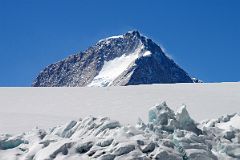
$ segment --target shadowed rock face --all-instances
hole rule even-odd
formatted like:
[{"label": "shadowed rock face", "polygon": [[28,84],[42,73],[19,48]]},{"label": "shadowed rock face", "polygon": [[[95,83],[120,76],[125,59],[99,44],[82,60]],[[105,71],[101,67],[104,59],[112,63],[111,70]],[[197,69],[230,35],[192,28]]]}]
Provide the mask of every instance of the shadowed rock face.
[{"label": "shadowed rock face", "polygon": [[[101,87],[114,85],[118,86],[123,85],[151,84],[156,83],[192,83],[193,81],[184,70],[179,67],[172,59],[168,58],[159,46],[150,39],[143,36],[137,31],[131,31],[123,35],[111,37],[101,40],[93,46],[88,48],[86,51],[70,56],[63,60],[48,66],[39,74],[31,86],[38,87],[42,87],[81,86],[99,86]],[[110,74],[104,75],[103,71],[109,64],[111,64],[111,67],[107,69]],[[117,72],[111,71],[111,69],[117,70]]]}]

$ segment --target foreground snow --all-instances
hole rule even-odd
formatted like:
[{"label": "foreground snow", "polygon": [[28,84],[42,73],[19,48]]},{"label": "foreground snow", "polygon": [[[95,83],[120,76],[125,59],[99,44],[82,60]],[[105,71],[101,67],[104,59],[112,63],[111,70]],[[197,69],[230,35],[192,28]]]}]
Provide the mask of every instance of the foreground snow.
[{"label": "foreground snow", "polygon": [[[106,117],[89,117],[75,121],[71,121],[64,125],[57,126],[46,131],[42,129],[38,129],[18,135],[1,135],[0,140],[0,154],[1,160],[54,160],[77,160],[81,159],[85,160],[89,159],[110,160],[141,159],[145,160],[152,159],[177,160],[196,160],[240,159],[240,127],[235,125],[240,123],[239,115],[235,114],[221,117],[219,119],[206,121],[198,124],[191,118],[185,106],[180,107],[176,113],[168,107],[165,102],[149,109],[149,122],[145,124],[140,118],[136,126],[126,125],[121,125],[118,121],[112,120]],[[227,122],[228,128],[221,126],[226,126]]]}]

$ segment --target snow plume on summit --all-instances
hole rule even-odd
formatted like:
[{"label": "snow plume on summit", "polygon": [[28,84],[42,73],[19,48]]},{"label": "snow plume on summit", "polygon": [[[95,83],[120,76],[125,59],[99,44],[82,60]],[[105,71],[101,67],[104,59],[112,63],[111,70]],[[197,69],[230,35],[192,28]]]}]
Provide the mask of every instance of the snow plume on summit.
[{"label": "snow plume on summit", "polygon": [[82,159],[86,160],[90,159],[107,160],[142,159],[148,160],[152,159],[175,160],[205,160],[240,159],[239,151],[240,133],[239,123],[240,123],[239,115],[235,114],[221,117],[219,119],[206,121],[200,124],[195,122],[190,116],[185,106],[182,106],[176,113],[168,107],[165,102],[149,109],[149,122],[146,123],[139,119],[136,126],[129,125],[125,126],[116,121],[106,117],[87,117],[76,121],[74,120],[64,125],[60,125],[46,131],[42,129],[37,129],[18,135],[0,135],[0,160],[10,160],[17,159],[24,160],[28,159],[41,160],[75,160]]},{"label": "snow plume on summit", "polygon": [[31,86],[40,87],[71,86],[96,86],[100,87],[111,86],[119,86],[143,84],[168,83],[193,83],[193,81],[189,75],[164,53],[160,46],[155,43],[150,39],[142,35],[137,31],[131,31],[122,35],[109,37],[110,38],[103,39],[83,52],[70,56],[65,59],[54,64],[52,64],[45,68],[37,77]]}]

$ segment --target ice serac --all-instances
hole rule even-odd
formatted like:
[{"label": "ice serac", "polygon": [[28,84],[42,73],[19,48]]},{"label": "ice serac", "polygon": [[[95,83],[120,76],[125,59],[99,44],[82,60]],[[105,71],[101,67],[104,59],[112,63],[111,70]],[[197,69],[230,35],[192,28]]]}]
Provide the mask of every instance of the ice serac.
[{"label": "ice serac", "polygon": [[157,130],[158,129],[174,132],[174,130],[179,129],[190,131],[195,133],[198,135],[202,133],[200,129],[197,128],[197,126],[194,121],[190,116],[187,110],[185,105],[181,106],[176,113],[167,106],[166,102],[162,102],[164,103],[157,105],[153,107],[149,110],[149,121],[150,125],[152,122],[153,126],[157,126]]},{"label": "ice serac", "polygon": [[186,130],[191,131],[199,135],[200,134],[202,133],[200,129],[198,129],[194,121],[190,116],[187,110],[185,105],[184,105],[182,106],[181,106],[178,110],[176,114],[176,119],[178,123],[180,129],[182,129]]},{"label": "ice serac", "polygon": [[83,52],[70,56],[63,60],[48,66],[39,74],[31,86],[40,87],[74,86],[97,86],[101,87],[108,86],[118,86],[143,84],[166,83],[193,83],[193,81],[189,75],[164,53],[160,46],[155,43],[150,39],[142,35],[137,31],[131,31],[119,36],[115,36],[100,40],[100,41]]}]

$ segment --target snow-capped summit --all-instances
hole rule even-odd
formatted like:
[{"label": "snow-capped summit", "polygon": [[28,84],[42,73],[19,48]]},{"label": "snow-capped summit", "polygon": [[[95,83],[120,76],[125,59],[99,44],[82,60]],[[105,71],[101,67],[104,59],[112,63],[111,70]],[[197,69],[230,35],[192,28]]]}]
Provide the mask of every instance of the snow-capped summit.
[{"label": "snow-capped summit", "polygon": [[130,31],[122,35],[114,36],[98,41],[94,46],[90,47],[85,51],[68,57],[65,59],[54,64],[52,64],[45,68],[37,77],[32,85],[38,87],[43,87],[47,86],[51,87],[58,86],[98,86],[100,87],[116,85],[132,85],[143,84],[166,83],[192,83],[193,81],[189,75],[175,63],[172,59],[168,58],[159,45],[155,43],[150,39],[142,35],[137,31]]}]

